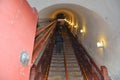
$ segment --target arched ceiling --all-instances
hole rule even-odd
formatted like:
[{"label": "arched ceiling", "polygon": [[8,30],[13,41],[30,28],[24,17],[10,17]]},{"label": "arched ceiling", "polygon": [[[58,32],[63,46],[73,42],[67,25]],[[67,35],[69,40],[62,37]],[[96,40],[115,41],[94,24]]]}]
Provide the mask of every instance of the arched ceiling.
[{"label": "arched ceiling", "polygon": [[50,6],[43,9],[39,11],[39,18],[55,18],[56,15],[60,13],[62,13],[66,15],[67,15],[67,20],[72,24],[74,25],[72,26],[76,26],[80,28],[79,29],[81,28],[84,29],[85,32],[87,28],[86,27],[86,19],[91,15],[87,15],[90,13],[92,14],[96,14],[96,13],[86,8],[79,5],[73,4],[56,4],[51,6]]}]

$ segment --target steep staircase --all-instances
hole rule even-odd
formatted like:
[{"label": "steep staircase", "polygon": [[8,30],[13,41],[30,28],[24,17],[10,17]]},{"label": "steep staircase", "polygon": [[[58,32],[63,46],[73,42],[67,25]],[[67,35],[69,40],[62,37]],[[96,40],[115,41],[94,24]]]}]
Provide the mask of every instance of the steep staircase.
[{"label": "steep staircase", "polygon": [[78,62],[75,55],[74,51],[72,47],[72,45],[67,33],[65,32],[63,32],[64,43],[63,44],[63,49],[60,54],[56,54],[55,50],[55,46],[54,48],[52,57],[49,71],[48,80],[84,80],[80,67],[78,64]]}]

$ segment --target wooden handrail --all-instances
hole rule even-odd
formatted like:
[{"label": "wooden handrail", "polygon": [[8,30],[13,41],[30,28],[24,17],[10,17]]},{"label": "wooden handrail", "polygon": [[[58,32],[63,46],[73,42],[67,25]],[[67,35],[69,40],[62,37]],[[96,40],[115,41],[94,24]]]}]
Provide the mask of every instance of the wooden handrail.
[{"label": "wooden handrail", "polygon": [[[103,72],[105,71],[102,72],[91,57],[87,52],[83,46],[81,45],[83,44],[80,44],[70,31],[70,30],[67,31],[69,32],[72,42],[73,42],[73,46],[75,49],[76,56],[78,60],[79,63],[80,61],[79,65],[82,66],[81,68],[85,78],[85,80],[93,80],[91,79],[98,80],[108,80],[108,77],[107,79],[103,77],[105,76],[104,75]],[[107,72],[106,75],[108,75]]]},{"label": "wooden handrail", "polygon": [[46,31],[45,29],[46,33],[44,33],[42,37],[37,40],[34,45],[34,51],[38,45],[43,42],[43,41],[48,35],[53,27],[51,27],[47,30]]},{"label": "wooden handrail", "polygon": [[39,79],[43,80],[47,80],[48,73],[49,69],[50,62],[51,60],[53,47],[53,43],[49,42],[43,54],[42,53],[42,57],[40,59],[38,65],[37,63],[36,71],[35,75],[34,80],[41,80]]},{"label": "wooden handrail", "polygon": [[[81,44],[80,44],[85,53],[85,54],[88,58],[90,61],[91,67],[95,68],[100,75],[101,76],[101,80],[103,80],[103,75],[101,71],[95,63],[93,59],[91,57],[86,51]],[[95,74],[97,78],[97,73],[96,75],[95,72],[94,70],[93,74],[94,76]],[[95,79],[98,80],[100,79]]]},{"label": "wooden handrail", "polygon": [[[32,67],[31,75],[30,80],[41,80],[39,79],[43,80],[47,80],[49,67],[50,65],[50,63],[52,56],[54,44],[55,43],[51,40],[55,37],[53,37],[54,34],[52,30],[54,30],[54,27],[52,27],[51,31],[50,29],[50,34],[46,35],[45,40],[43,42],[45,47],[46,44],[45,50],[44,50],[38,63],[34,65],[36,66],[34,67]],[[40,46],[42,45],[39,46],[35,49],[39,49],[38,50],[34,50],[37,51],[38,53],[44,48]],[[55,26],[55,25],[56,24],[52,25]]]},{"label": "wooden handrail", "polygon": [[36,33],[36,37],[37,36],[47,29],[48,28],[56,22],[54,21],[50,23],[45,26],[41,26],[43,27],[37,29]]},{"label": "wooden handrail", "polygon": [[34,48],[33,53],[32,59],[32,63],[34,63],[34,62],[37,58],[39,54],[43,48],[50,36],[50,34],[51,36],[54,31],[56,25],[56,21],[54,21],[50,23],[46,26],[45,25],[45,29],[44,27],[38,29],[36,33],[36,36],[38,36],[42,34],[42,37],[37,38],[37,40],[35,40]]}]

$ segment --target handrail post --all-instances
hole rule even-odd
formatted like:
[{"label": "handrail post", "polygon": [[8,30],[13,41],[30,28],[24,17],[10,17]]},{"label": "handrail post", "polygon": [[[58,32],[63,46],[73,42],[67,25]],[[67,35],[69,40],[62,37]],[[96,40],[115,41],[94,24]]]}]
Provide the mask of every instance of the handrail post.
[{"label": "handrail post", "polygon": [[101,66],[101,70],[103,75],[104,80],[109,80],[108,72],[106,67],[105,66]]},{"label": "handrail post", "polygon": [[94,74],[94,68],[92,63],[91,65],[91,70],[93,76]]},{"label": "handrail post", "polygon": [[33,65],[31,69],[30,78],[30,80],[35,80],[36,72],[36,65]]}]

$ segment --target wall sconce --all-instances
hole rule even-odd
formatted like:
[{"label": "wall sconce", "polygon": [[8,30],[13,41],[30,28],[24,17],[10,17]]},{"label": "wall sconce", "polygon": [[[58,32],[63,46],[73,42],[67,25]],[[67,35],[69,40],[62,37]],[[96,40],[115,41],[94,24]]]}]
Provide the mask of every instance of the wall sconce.
[{"label": "wall sconce", "polygon": [[73,26],[75,24],[71,23],[69,23]]},{"label": "wall sconce", "polygon": [[80,33],[84,33],[83,28],[82,30],[81,28]]},{"label": "wall sconce", "polygon": [[71,25],[71,22],[68,21],[69,25]]},{"label": "wall sconce", "polygon": [[74,28],[77,28],[77,26],[74,26]]},{"label": "wall sconce", "polygon": [[103,48],[104,46],[104,45],[103,41],[98,41],[97,44],[98,49],[99,48]]}]

